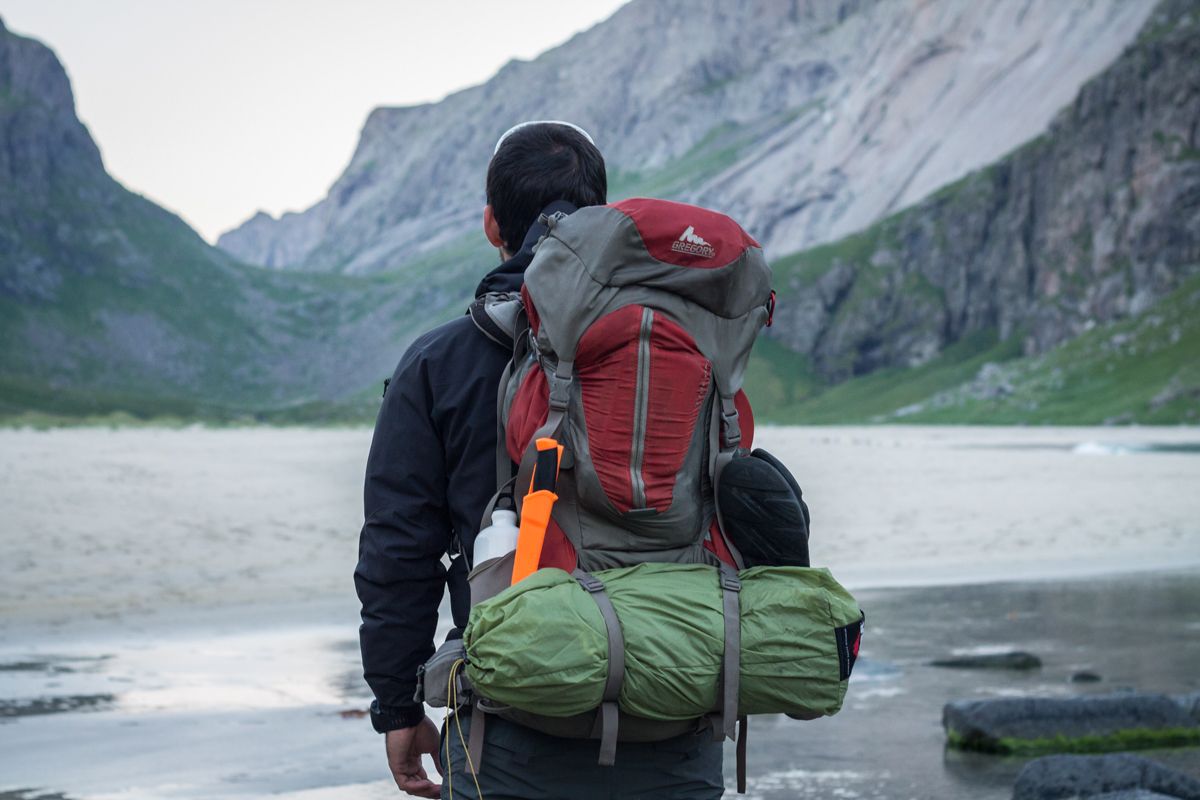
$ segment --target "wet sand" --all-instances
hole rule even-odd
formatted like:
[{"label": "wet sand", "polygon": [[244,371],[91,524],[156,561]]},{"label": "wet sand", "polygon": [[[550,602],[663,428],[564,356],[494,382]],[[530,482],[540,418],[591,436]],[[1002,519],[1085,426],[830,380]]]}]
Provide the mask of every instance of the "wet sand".
[{"label": "wet sand", "polygon": [[[52,635],[0,647],[0,744],[0,789],[48,789],[82,800],[231,797],[342,798],[353,800],[396,796],[384,772],[381,741],[358,714],[370,696],[361,681],[352,625],[339,608],[304,608],[308,621],[258,629],[245,623],[252,609],[232,610],[176,625],[110,632],[95,637]],[[1200,572],[1187,571],[1015,584],[864,590],[857,595],[868,616],[868,627],[845,707],[836,717],[803,723],[780,717],[755,717],[750,726],[750,798],[1007,798],[1023,760],[947,751],[939,719],[943,702],[1018,694],[1062,696],[1135,688],[1174,693],[1200,690]],[[1008,646],[1039,654],[1044,667],[1028,672],[949,670],[927,666],[934,657]],[[1149,752],[1151,758],[1200,775],[1200,748]],[[64,698],[64,707],[13,717],[4,709],[47,696]],[[1069,676],[1085,668],[1103,677],[1097,684],[1071,684]],[[67,698],[108,697],[96,704],[70,708]],[[727,775],[733,775],[732,748],[727,748]]]},{"label": "wet sand", "polygon": [[[368,431],[243,430],[0,432],[0,760],[0,799],[60,793],[71,798],[258,797],[271,794],[308,800],[397,796],[385,773],[381,740],[358,715],[369,699],[356,654],[357,610],[351,586]],[[798,475],[815,512],[813,554],[855,590],[869,618],[863,654],[842,714],[810,723],[759,717],[751,723],[750,797],[1007,797],[1022,761],[946,752],[940,725],[941,704],[949,700],[1015,693],[1073,694],[1122,688],[1182,692],[1200,688],[1200,456],[1190,450],[1200,439],[1197,430],[822,428],[764,428],[758,443],[781,455]],[[1033,673],[950,671],[924,666],[931,658],[1002,645],[1033,651],[1046,665]],[[1200,760],[1195,748],[1153,755],[1198,775]],[[1068,676],[1083,668],[1104,676],[1098,685],[1071,684]]]}]

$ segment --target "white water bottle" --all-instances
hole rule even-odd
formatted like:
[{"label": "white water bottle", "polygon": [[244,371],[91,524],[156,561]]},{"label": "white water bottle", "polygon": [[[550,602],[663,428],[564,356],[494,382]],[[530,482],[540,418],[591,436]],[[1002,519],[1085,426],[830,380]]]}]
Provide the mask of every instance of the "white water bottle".
[{"label": "white water bottle", "polygon": [[491,524],[478,533],[474,541],[472,568],[477,567],[490,560],[504,556],[516,549],[518,538],[517,516],[516,511],[498,508],[493,511]]}]

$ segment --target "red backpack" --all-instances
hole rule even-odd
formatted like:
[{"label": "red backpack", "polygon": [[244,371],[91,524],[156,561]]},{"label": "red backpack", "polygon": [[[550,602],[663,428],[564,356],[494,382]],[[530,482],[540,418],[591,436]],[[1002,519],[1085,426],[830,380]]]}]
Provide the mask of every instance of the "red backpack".
[{"label": "red backpack", "polygon": [[[518,511],[536,461],[535,439],[552,436],[565,446],[552,517],[539,565],[592,571],[650,561],[743,565],[721,530],[714,498],[720,471],[739,448],[749,448],[753,432],[751,409],[740,388],[752,345],[774,310],[771,274],[759,245],[731,218],[707,209],[662,200],[632,199],[545,219],[549,230],[538,245],[520,294],[489,294],[472,305],[471,315],[484,334],[513,345],[513,358],[499,385],[497,477],[500,488],[521,487],[512,493]],[[520,465],[515,480],[510,463]]]}]

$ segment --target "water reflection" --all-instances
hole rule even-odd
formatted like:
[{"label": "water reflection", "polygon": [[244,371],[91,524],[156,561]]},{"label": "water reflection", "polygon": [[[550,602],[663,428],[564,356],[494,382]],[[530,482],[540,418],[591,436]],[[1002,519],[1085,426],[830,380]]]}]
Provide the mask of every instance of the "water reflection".
[{"label": "water reflection", "polygon": [[[1200,690],[1200,637],[1180,633],[1200,627],[1200,577],[1191,572],[1028,584],[1000,584],[860,592],[859,597],[870,621],[844,710],[836,717],[805,723],[762,724],[756,717],[751,729],[750,769],[753,794],[765,800],[782,800],[790,797],[1007,798],[1024,760],[947,750],[941,723],[941,707],[952,700],[1023,695],[1060,696],[1110,692],[1123,687],[1170,693]],[[929,666],[928,661],[953,654],[984,654],[1015,649],[1033,652],[1044,662],[1040,670],[948,670]],[[1200,747],[1151,753],[1151,757],[1194,774],[1200,770]],[[1092,684],[1071,683],[1071,676],[1084,669],[1097,673],[1102,681]]]},{"label": "water reflection", "polygon": [[[0,647],[0,709],[24,709],[0,716],[0,800],[33,786],[78,797],[154,798],[211,796],[361,799],[388,794],[380,742],[360,714],[369,701],[351,625],[292,624],[269,630],[143,631],[94,641]],[[1176,693],[1200,690],[1200,636],[1200,574],[1186,572],[1087,580],[862,591],[858,596],[870,620],[845,707],[837,717],[802,723],[779,717],[755,717],[749,732],[750,797],[765,800],[843,796],[865,798],[1007,798],[1023,760],[947,751],[941,726],[941,705],[952,700],[1011,695],[1073,695],[1127,688]],[[954,654],[987,654],[1002,649],[1027,650],[1042,659],[1040,670],[939,670],[927,662]],[[1166,764],[1194,772],[1200,769],[1200,751],[1194,748],[1153,754]],[[1085,669],[1101,677],[1096,684],[1071,683],[1071,676]],[[727,775],[733,776],[733,748],[727,748]]]}]

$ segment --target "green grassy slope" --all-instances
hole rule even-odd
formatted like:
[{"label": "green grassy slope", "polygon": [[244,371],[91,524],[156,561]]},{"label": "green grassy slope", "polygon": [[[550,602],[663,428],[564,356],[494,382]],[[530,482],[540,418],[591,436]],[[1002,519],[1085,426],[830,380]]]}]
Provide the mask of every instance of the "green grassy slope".
[{"label": "green grassy slope", "polygon": [[[807,391],[786,403],[761,402],[755,382],[748,382],[747,389],[755,403],[756,411],[764,420],[782,423],[815,424],[876,421],[897,410],[927,399],[936,393],[958,385],[972,378],[985,363],[1012,359],[1014,345],[998,343],[993,333],[975,334],[952,346],[931,362],[910,369],[884,369],[831,386],[814,379],[809,379]],[[793,368],[801,375],[811,374],[804,358],[786,351],[790,355]],[[786,369],[788,361],[775,356],[773,370]],[[758,362],[758,344],[753,359]]]},{"label": "green grassy slope", "polygon": [[[486,266],[487,250],[464,239],[396,271],[366,277],[262,271],[230,263],[213,265],[210,249],[172,216],[131,195],[123,228],[136,249],[166,254],[166,279],[134,286],[104,276],[113,264],[92,253],[93,270],[71,283],[56,303],[44,306],[0,296],[0,420],[25,424],[204,420],[211,423],[365,423],[372,420],[378,403],[378,386],[411,336],[462,312],[449,298],[465,297]],[[1200,283],[1193,280],[1139,317],[1096,328],[1040,358],[1020,358],[1016,336],[1001,344],[992,331],[973,334],[919,368],[881,370],[831,386],[821,380],[805,359],[767,337],[757,343],[745,381],[761,421],[808,424],[848,422],[998,423],[1200,422]],[[163,325],[190,343],[212,343],[187,351],[197,390],[163,383],[157,375],[122,363],[80,361],[77,373],[63,381],[53,362],[30,363],[14,333],[34,319],[74,341],[104,346],[95,317],[98,309],[145,313],[147,308],[165,309]],[[381,349],[375,376],[329,397],[313,397],[302,377],[280,387],[241,372],[248,352],[264,359],[280,358],[281,349],[310,347],[319,340],[339,339],[333,349],[354,347],[356,339],[345,328],[388,307],[404,313],[385,328],[360,328],[359,346]],[[776,263],[777,280],[811,283],[837,259],[869,250],[888,231],[886,224]],[[264,310],[263,318],[245,313],[247,304]],[[275,342],[265,340],[262,325],[269,323]],[[886,278],[881,268],[864,282]]]},{"label": "green grassy slope", "polygon": [[[82,261],[95,268],[93,274],[68,276],[51,302],[29,302],[0,297],[0,418],[11,423],[119,420],[202,420],[208,422],[364,422],[374,418],[379,383],[390,374],[408,341],[423,331],[461,312],[483,267],[432,260],[417,266],[415,276],[402,271],[363,277],[308,273],[277,273],[236,264],[213,264],[211,248],[202,244],[197,254],[184,248],[178,259],[155,259],[153,273],[139,281],[112,280],[114,265],[93,254],[72,254],[68,262]],[[164,252],[163,244],[145,247],[131,234],[139,251],[154,255]]]},{"label": "green grassy slope", "polygon": [[[1161,302],[1133,318],[1094,328],[1040,357],[1020,357],[1016,336],[1001,344],[992,333],[979,333],[957,343],[928,364],[905,370],[883,370],[832,386],[821,386],[812,380],[805,360],[768,341],[757,345],[747,387],[761,420],[797,424],[896,422],[921,423],[1056,424],[1140,423],[1153,424],[1200,423],[1200,275],[1188,281]],[[778,386],[790,381],[804,390],[789,397]]]}]

